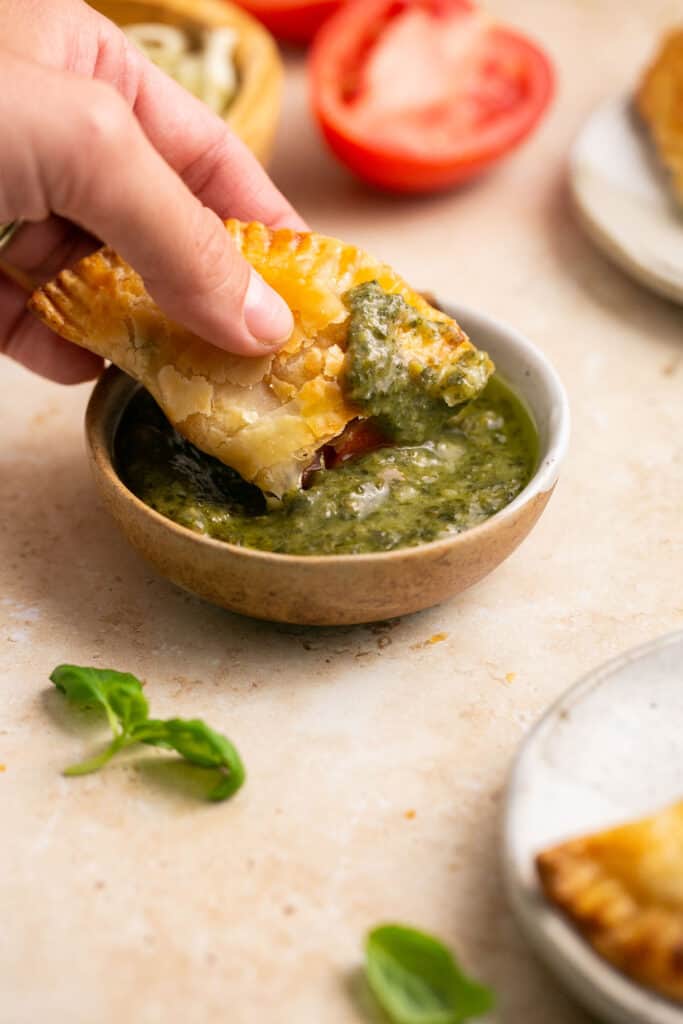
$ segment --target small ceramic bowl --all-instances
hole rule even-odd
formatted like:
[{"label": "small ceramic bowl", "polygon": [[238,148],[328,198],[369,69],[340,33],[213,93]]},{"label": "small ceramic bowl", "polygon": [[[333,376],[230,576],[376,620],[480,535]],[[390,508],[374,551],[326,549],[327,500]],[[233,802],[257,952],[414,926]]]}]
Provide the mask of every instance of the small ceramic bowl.
[{"label": "small ceramic bowl", "polygon": [[220,606],[260,619],[312,625],[340,625],[373,621],[399,616],[432,606],[478,582],[502,562],[528,534],[550,499],[568,443],[570,415],[565,389],[548,361],[524,336],[480,313],[440,302],[440,307],[456,318],[479,346],[490,353],[501,376],[525,402],[537,426],[540,442],[539,464],[531,481],[513,502],[484,523],[465,532],[419,546],[374,554],[315,556],[284,555],[236,546],[195,533],[152,510],[128,490],[117,475],[112,456],[114,438],[122,413],[138,385],[115,367],[107,370],[95,388],[86,413],[86,432],[91,464],[104,502],[128,540],[160,573],[178,585]]},{"label": "small ceramic bowl", "polygon": [[260,160],[265,161],[270,154],[280,109],[283,72],[278,50],[274,40],[261,24],[240,8],[223,0],[90,0],[91,5],[121,26],[139,22],[158,22],[180,26],[196,26],[202,28],[232,27],[237,32],[239,39],[235,57],[239,81],[238,92],[226,111],[225,120],[233,130],[252,150]]}]

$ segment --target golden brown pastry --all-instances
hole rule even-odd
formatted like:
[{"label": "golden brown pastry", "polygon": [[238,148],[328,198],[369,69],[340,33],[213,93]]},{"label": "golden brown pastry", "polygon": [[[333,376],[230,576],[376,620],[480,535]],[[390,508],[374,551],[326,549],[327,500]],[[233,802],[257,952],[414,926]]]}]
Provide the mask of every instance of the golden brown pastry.
[{"label": "golden brown pastry", "polygon": [[636,94],[636,108],[647,126],[661,162],[670,174],[672,186],[679,203],[683,204],[683,27],[668,35],[663,41],[653,62],[644,75]]},{"label": "golden brown pastry", "polygon": [[683,800],[653,816],[596,834],[566,842],[543,852],[537,858],[537,867],[545,894],[568,915],[598,952],[615,966],[639,982],[675,1000],[683,1001],[683,805]]},{"label": "golden brown pastry", "polygon": [[431,306],[390,269],[353,246],[320,235],[283,230],[273,231],[258,223],[246,224],[233,220],[225,225],[243,255],[283,297],[294,314],[295,328],[284,348],[274,356],[248,358],[226,354],[166,318],[145,291],[141,278],[109,248],[99,250],[34,293],[29,304],[45,323],[64,337],[111,360],[146,386],[175,427],[196,446],[222,460],[265,491],[278,495],[300,484],[301,474],[319,448],[337,436],[360,413],[344,396],[342,385],[349,310],[342,299],[349,289],[368,281],[376,281],[385,292],[399,294],[418,314],[446,327],[436,333],[404,332],[399,340],[403,359],[417,375],[427,367],[456,373],[477,354],[482,388],[493,368],[488,358],[478,354],[457,323]]}]

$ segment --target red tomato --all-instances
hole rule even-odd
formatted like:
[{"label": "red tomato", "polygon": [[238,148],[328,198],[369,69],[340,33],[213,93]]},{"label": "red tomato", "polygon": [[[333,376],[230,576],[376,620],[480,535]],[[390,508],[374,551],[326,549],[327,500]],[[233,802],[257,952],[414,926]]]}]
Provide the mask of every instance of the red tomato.
[{"label": "red tomato", "polygon": [[334,468],[347,460],[380,448],[391,446],[392,442],[384,436],[372,420],[365,420],[357,419],[350,422],[341,435],[324,448],[324,462],[328,469]]},{"label": "red tomato", "polygon": [[478,174],[514,147],[533,130],[552,98],[554,83],[552,65],[542,50],[521,34],[495,22],[470,0],[349,0],[320,30],[311,49],[311,80],[313,108],[332,150],[352,171],[373,184],[400,192],[432,191],[455,185]]},{"label": "red tomato", "polygon": [[277,37],[288,42],[304,43],[310,40],[324,20],[337,9],[342,0],[238,0],[239,4],[257,18]]},{"label": "red tomato", "polygon": [[383,435],[372,420],[355,419],[349,422],[342,433],[335,439],[317,451],[313,460],[302,473],[302,487],[307,490],[312,485],[316,473],[322,469],[334,469],[351,459],[377,449],[392,446],[392,442]]}]

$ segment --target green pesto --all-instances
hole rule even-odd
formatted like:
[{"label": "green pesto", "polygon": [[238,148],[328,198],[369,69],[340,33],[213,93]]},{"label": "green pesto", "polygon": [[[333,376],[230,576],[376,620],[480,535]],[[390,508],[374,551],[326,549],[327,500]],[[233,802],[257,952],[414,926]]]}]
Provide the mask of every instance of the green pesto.
[{"label": "green pesto", "polygon": [[401,444],[419,444],[439,435],[461,405],[480,393],[487,381],[491,365],[486,354],[473,348],[461,354],[454,365],[448,365],[438,372],[432,366],[413,371],[404,360],[401,337],[407,333],[421,335],[426,348],[453,332],[452,324],[423,318],[398,295],[386,293],[372,280],[351,290],[343,298],[350,312],[347,340],[347,363],[344,381],[344,392],[351,401],[368,415],[375,417],[384,434]]},{"label": "green pesto", "polygon": [[379,552],[420,544],[474,527],[505,507],[523,489],[534,471],[537,455],[537,433],[523,405],[503,383],[494,376],[480,396],[469,404],[436,438],[417,445],[380,449],[347,462],[338,468],[317,472],[310,490],[288,493],[276,507],[268,510],[263,494],[221,463],[197,450],[176,433],[146,392],[138,392],[126,410],[117,435],[116,453],[118,470],[125,484],[148,505],[181,525],[223,541],[276,552],[307,555]]}]

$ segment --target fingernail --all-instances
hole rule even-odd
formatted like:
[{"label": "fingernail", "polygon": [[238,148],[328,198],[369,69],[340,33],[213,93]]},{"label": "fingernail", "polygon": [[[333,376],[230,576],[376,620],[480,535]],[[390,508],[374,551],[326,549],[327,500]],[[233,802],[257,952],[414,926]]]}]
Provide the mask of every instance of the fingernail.
[{"label": "fingernail", "polygon": [[273,290],[257,272],[252,269],[244,304],[244,315],[246,326],[255,339],[264,346],[273,347],[287,339],[293,330],[293,319],[291,311],[279,294]]}]

